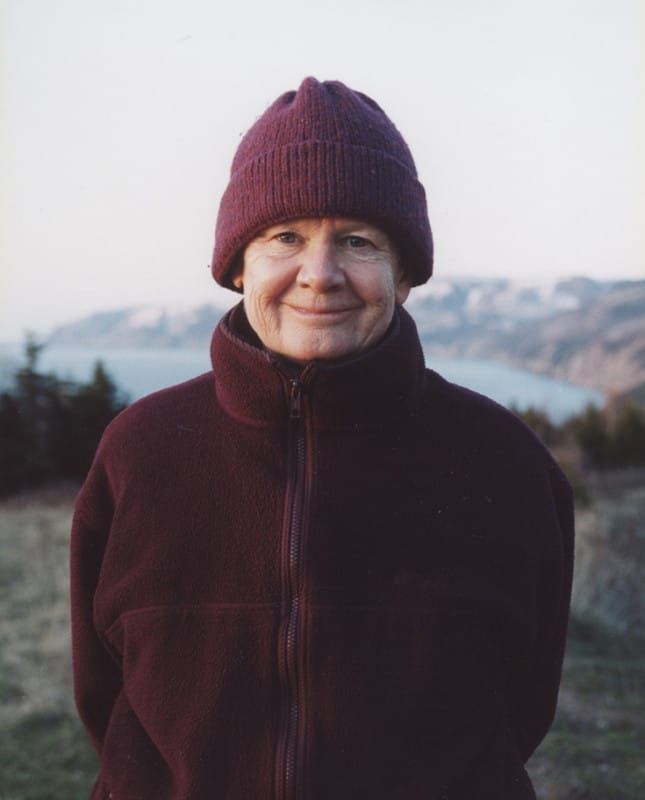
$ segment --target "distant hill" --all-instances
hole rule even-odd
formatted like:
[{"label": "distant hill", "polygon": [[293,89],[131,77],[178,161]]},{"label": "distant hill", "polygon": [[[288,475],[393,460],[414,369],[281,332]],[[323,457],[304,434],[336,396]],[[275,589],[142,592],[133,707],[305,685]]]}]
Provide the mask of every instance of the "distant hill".
[{"label": "distant hill", "polygon": [[[549,289],[521,288],[506,284],[498,287],[499,291],[476,296],[477,302],[473,308],[473,294],[455,310],[446,313],[445,306],[433,308],[426,303],[415,315],[425,344],[430,350],[442,355],[482,358],[502,361],[521,368],[610,392],[625,392],[645,382],[645,281],[600,283],[580,278],[555,285]],[[433,311],[439,312],[434,320]]]},{"label": "distant hill", "polygon": [[212,304],[205,304],[190,308],[176,308],[160,306],[129,307],[118,310],[95,313],[55,328],[47,339],[48,344],[96,347],[170,347],[183,348],[208,346],[214,327],[225,309]]},{"label": "distant hill", "polygon": [[[507,280],[458,279],[450,281],[435,279],[413,291],[407,306],[417,322],[421,337],[428,351],[437,355],[491,359],[606,391],[625,392],[645,381],[645,281],[601,282],[579,277],[544,285],[529,285]],[[206,347],[223,308],[205,304],[189,309],[150,306],[98,313],[56,328],[48,339],[50,343],[96,346]]]}]

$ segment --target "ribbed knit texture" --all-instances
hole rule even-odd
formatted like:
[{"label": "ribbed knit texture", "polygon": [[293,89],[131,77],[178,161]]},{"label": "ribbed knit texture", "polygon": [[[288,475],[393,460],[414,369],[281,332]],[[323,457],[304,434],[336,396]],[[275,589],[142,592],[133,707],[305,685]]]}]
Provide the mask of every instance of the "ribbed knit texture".
[{"label": "ribbed knit texture", "polygon": [[410,150],[392,122],[372,99],[336,81],[321,82],[309,76],[298,89],[281,95],[256,122],[241,141],[232,164],[230,180],[220,203],[212,265],[213,277],[222,285],[232,289],[231,268],[247,243],[264,228],[289,219],[331,216],[355,217],[375,224],[391,236],[413,285],[424,283],[432,275],[433,246],[424,190],[418,178]]}]

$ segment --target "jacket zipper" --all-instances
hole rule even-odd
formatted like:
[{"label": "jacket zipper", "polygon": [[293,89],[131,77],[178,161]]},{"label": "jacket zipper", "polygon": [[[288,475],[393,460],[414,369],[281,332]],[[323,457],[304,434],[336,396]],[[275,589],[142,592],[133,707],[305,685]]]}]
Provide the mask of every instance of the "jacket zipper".
[{"label": "jacket zipper", "polygon": [[289,519],[286,569],[288,609],[284,639],[284,660],[287,701],[281,770],[282,790],[279,795],[286,800],[296,800],[296,778],[298,731],[300,715],[299,700],[299,670],[297,651],[300,616],[300,569],[301,543],[305,494],[305,437],[302,413],[302,384],[300,378],[291,378],[290,383],[290,404],[289,408],[290,424],[289,438],[291,465],[290,483],[291,487],[290,502],[287,515]]}]

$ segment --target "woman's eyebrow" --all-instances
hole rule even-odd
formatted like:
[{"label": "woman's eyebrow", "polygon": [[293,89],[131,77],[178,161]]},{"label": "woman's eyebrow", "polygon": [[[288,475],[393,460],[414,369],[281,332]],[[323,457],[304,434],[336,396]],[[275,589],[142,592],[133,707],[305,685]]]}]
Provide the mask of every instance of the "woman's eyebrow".
[{"label": "woman's eyebrow", "polygon": [[270,228],[260,232],[255,236],[255,241],[267,241],[273,237],[275,234],[284,230],[281,226],[274,226]]},{"label": "woman's eyebrow", "polygon": [[371,235],[373,230],[370,226],[363,224],[358,223],[354,224],[348,224],[336,227],[336,233],[341,235],[351,233],[359,234]]}]

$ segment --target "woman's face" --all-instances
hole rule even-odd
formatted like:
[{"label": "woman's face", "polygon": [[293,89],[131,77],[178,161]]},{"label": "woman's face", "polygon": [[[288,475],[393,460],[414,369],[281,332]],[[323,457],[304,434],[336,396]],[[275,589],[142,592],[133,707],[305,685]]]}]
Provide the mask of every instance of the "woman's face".
[{"label": "woman's face", "polygon": [[267,349],[301,363],[319,359],[335,359],[360,352],[380,339],[390,324],[396,304],[405,302],[411,286],[403,274],[392,242],[383,231],[363,221],[345,218],[303,218],[271,226],[256,236],[245,248],[242,267],[232,282],[244,291],[244,306],[251,325]]}]

